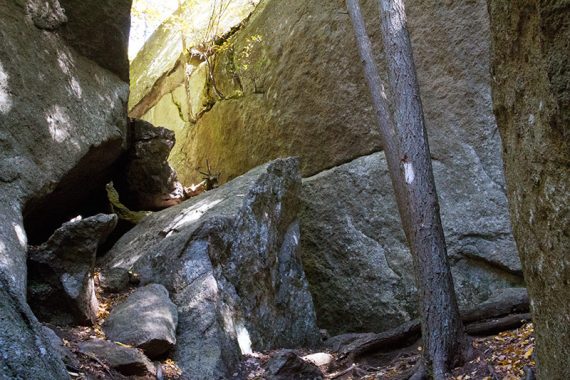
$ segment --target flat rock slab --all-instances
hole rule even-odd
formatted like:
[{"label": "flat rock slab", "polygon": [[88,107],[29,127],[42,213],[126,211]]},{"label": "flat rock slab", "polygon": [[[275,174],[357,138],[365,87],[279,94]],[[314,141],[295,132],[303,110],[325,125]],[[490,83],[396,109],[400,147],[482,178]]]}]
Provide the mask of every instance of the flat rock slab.
[{"label": "flat rock slab", "polygon": [[157,284],[152,284],[136,290],[122,303],[114,307],[103,326],[106,336],[111,340],[134,346],[143,350],[148,357],[155,358],[164,354],[176,344],[176,329],[178,322],[178,314],[176,305],[170,300],[168,292],[164,286]]},{"label": "flat rock slab", "polygon": [[128,376],[137,376],[154,375],[156,371],[155,367],[145,355],[140,351],[134,348],[124,347],[108,341],[99,339],[94,339],[80,343],[79,351],[85,354],[94,356],[122,374]]},{"label": "flat rock slab", "polygon": [[117,243],[105,258],[103,272],[119,267],[138,273],[142,283],[161,283],[167,287],[179,312],[177,343],[174,355],[185,376],[192,379],[230,378],[238,366],[241,353],[285,347],[295,347],[316,344],[319,340],[312,300],[299,255],[300,232],[297,217],[301,184],[298,160],[289,158],[276,160],[261,166],[222,186],[185,202],[147,217]]}]

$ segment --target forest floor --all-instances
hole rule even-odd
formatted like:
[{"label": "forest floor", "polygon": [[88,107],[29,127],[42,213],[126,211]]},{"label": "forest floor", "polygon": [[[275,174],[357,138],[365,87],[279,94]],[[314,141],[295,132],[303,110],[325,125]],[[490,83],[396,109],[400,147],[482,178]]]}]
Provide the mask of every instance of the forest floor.
[{"label": "forest floor", "polygon": [[[530,368],[533,372],[535,365],[534,354],[534,332],[532,323],[528,323],[517,329],[503,332],[496,335],[485,337],[474,337],[471,342],[474,349],[474,358],[463,366],[454,370],[447,380],[517,380],[527,378],[527,373]],[[372,354],[349,366],[340,367],[333,363],[328,369],[322,368],[326,380],[350,380],[354,379],[365,380],[401,380],[408,379],[421,356],[421,347],[419,343],[402,350]],[[242,363],[244,379],[251,380],[258,380],[265,379],[264,365],[269,359],[272,353],[255,353],[246,357]],[[311,352],[301,351],[299,355],[305,355]]]},{"label": "forest floor", "polygon": [[[533,379],[526,374],[530,371],[534,371],[535,363],[534,354],[534,332],[532,323],[526,323],[520,328],[485,337],[473,337],[471,342],[473,349],[473,359],[462,367],[455,369],[448,380],[506,380]],[[421,356],[421,341],[415,344],[399,350],[377,352],[364,356],[354,363],[347,363],[331,352],[333,359],[328,365],[321,367],[325,380],[350,380],[354,379],[367,380],[403,380],[408,379]],[[101,325],[112,307],[126,298],[131,292],[119,294],[108,294],[97,291],[100,302],[99,323],[92,327],[54,328],[63,339],[64,344],[77,358],[75,368],[69,369],[71,378],[80,380],[109,379],[154,379],[157,377],[127,377],[123,376],[96,358],[82,355],[78,348],[80,342],[93,338],[105,338]],[[230,379],[235,380],[257,380],[266,379],[265,365],[276,351],[243,355],[240,369]],[[154,365],[160,365],[160,380],[175,380],[182,379],[180,370],[173,358],[165,357]],[[300,356],[327,351],[309,350],[294,351]]]}]

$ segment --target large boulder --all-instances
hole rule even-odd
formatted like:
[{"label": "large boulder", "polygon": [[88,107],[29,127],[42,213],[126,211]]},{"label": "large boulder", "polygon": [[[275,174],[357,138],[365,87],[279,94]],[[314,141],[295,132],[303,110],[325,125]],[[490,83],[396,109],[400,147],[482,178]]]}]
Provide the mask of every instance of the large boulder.
[{"label": "large boulder", "polygon": [[121,199],[127,207],[136,210],[153,210],[162,209],[180,203],[184,195],[184,190],[177,178],[176,172],[172,168],[167,161],[171,150],[175,144],[175,133],[165,128],[157,127],[143,120],[132,119],[129,123],[129,146],[115,180],[114,184],[121,194]]},{"label": "large boulder", "polygon": [[[182,6],[155,31],[130,65],[131,87],[129,106],[131,117],[147,120],[153,124],[167,127],[175,132],[177,140],[186,134],[190,122],[198,117],[210,103],[204,84],[209,75],[203,49],[199,54],[182,53],[183,46],[195,53],[195,48],[204,43],[209,43],[207,36],[216,37],[227,35],[238,29],[242,21],[247,18],[261,0],[234,0],[226,2],[224,11],[215,16],[215,27],[210,26],[208,15],[217,14],[217,2],[209,0],[182,0]],[[173,150],[171,161],[177,171],[184,167],[184,147],[177,143]],[[182,182],[187,186],[201,181],[189,181],[191,178],[183,178]],[[206,160],[201,160],[199,166],[204,167]]]},{"label": "large boulder", "polygon": [[[198,181],[197,168],[203,166],[206,159],[229,180],[268,160],[287,155],[300,155],[303,176],[309,176],[380,149],[380,140],[349,18],[341,1],[318,2],[266,0],[260,3],[250,20],[223,45],[216,59],[215,85],[226,98],[220,102],[207,76],[197,66],[186,82],[189,99],[184,97],[184,76],[161,81],[154,76],[158,63],[137,61],[137,82],[133,84],[133,93],[137,93],[135,115],[170,128],[168,115],[176,114],[176,104],[185,109],[195,107],[195,98],[207,92],[201,111],[194,113],[195,125],[177,131],[178,144],[171,160],[184,184]],[[488,173],[488,180],[501,184],[500,143],[491,106],[489,65],[489,23],[485,0],[448,2],[409,0],[407,6],[411,35],[434,157],[458,168],[463,166],[466,159],[478,160],[477,165]],[[382,58],[377,2],[369,0],[363,2],[378,61]],[[141,98],[153,98],[155,93],[162,93],[161,99],[171,104],[169,111],[158,100],[145,105]],[[147,52],[162,51],[159,44],[161,36],[157,34],[147,46]],[[155,112],[155,105],[164,112]]]},{"label": "large boulder", "polygon": [[171,301],[167,290],[160,284],[150,284],[133,292],[124,302],[114,307],[103,325],[103,330],[109,339],[142,349],[149,358],[154,359],[164,354],[176,344],[176,329],[178,322],[178,314],[176,306]]},{"label": "large boulder", "polygon": [[568,258],[570,250],[570,101],[570,61],[568,52],[570,48],[570,0],[544,1],[540,0],[526,1],[489,0],[493,46],[493,94],[494,106],[503,142],[503,149],[511,218],[529,292],[536,332],[539,379],[557,379],[570,378],[568,359],[570,355],[570,325],[567,320],[570,313],[570,262]]},{"label": "large boulder", "polygon": [[[383,153],[375,153],[323,172],[303,180],[301,220],[301,243],[305,268],[315,303],[319,325],[335,334],[346,332],[384,331],[416,317],[418,308],[412,258],[402,229],[385,158]],[[486,182],[486,172],[473,166],[470,176],[474,182],[457,181],[458,173],[450,172],[448,167],[436,161],[434,169],[441,205],[441,214],[459,304],[464,307],[476,305],[485,300],[502,287],[520,286],[524,283],[510,228],[509,219],[495,211],[506,207],[506,198],[501,187],[492,182]],[[471,194],[466,202],[463,194]]]},{"label": "large boulder", "polygon": [[[0,279],[2,311],[0,321],[0,377],[16,379],[60,379],[68,376],[61,362],[46,346],[39,323],[25,302],[26,286],[26,248],[29,236],[36,243],[42,243],[64,222],[79,214],[82,204],[94,205],[99,192],[104,193],[104,185],[110,166],[121,153],[126,129],[126,104],[129,85],[114,74],[76,52],[60,35],[64,21],[61,12],[65,13],[68,22],[81,27],[82,21],[72,16],[77,7],[95,8],[94,2],[71,1],[69,6],[54,0],[42,2],[37,1],[11,0],[0,2],[0,138]],[[89,43],[90,38],[109,39],[110,33],[87,33],[84,43]],[[113,1],[117,9],[124,9],[129,0]],[[124,65],[128,63],[126,53],[113,58]],[[111,24],[118,19],[108,18]]]},{"label": "large boulder", "polygon": [[96,322],[98,310],[98,303],[95,292],[94,276],[96,256],[98,247],[104,242],[114,229],[118,219],[116,215],[99,214],[95,216],[79,220],[73,220],[64,224],[46,243],[38,247],[31,247],[28,253],[28,302],[38,318],[44,322],[60,325],[90,325]]},{"label": "large boulder", "polygon": [[[324,277],[325,270],[310,271],[319,317],[347,321],[345,328],[377,329],[393,325],[414,315],[414,286],[408,270],[404,276],[394,274],[383,262],[381,274],[357,275],[361,287],[369,289],[364,299],[338,303],[333,291],[317,284],[331,281],[328,276],[341,273],[354,275],[359,259],[366,269],[371,253],[381,248],[389,253],[388,258],[406,266],[409,261],[400,230],[400,221],[393,207],[370,227],[363,222],[372,218],[364,205],[386,197],[391,190],[388,176],[383,176],[360,191],[355,191],[339,172],[349,170],[341,165],[382,150],[377,124],[364,78],[351,24],[342,1],[267,0],[260,3],[248,22],[222,45],[215,59],[215,87],[226,97],[221,101],[210,77],[197,67],[185,81],[175,80],[173,72],[168,81],[156,81],[152,91],[144,90],[135,83],[134,89],[148,92],[146,99],[163,90],[165,103],[186,105],[185,111],[201,103],[201,111],[194,113],[194,122],[177,132],[177,147],[171,155],[171,161],[183,184],[199,182],[198,170],[208,160],[223,182],[275,157],[294,155],[300,156],[303,177],[311,177],[329,169],[339,168],[314,181],[313,197],[320,197],[317,187],[325,186],[321,203],[313,203],[303,217],[302,236],[313,233],[316,246],[311,248],[306,238],[303,248],[309,261],[325,252],[338,258],[331,265],[337,268]],[[520,266],[510,231],[500,151],[500,138],[492,109],[490,63],[490,24],[485,0],[444,2],[408,0],[406,6],[433,159],[450,241],[463,303],[477,302],[488,296],[496,287],[520,284]],[[377,1],[363,0],[362,4],[381,73],[385,73]],[[153,105],[142,102],[134,111],[144,119],[169,123],[161,114],[167,110],[162,101]],[[352,235],[340,215],[362,221]],[[328,294],[332,295],[329,311],[344,311],[335,317],[319,307]],[[331,215],[331,205],[339,205],[339,216]],[[370,231],[370,240],[355,231]],[[337,278],[348,289],[351,281]],[[330,227],[320,220],[327,213]],[[337,192],[333,189],[337,180],[341,182]],[[317,237],[324,231],[327,239]]]},{"label": "large boulder", "polygon": [[277,160],[257,168],[223,186],[173,207],[149,216],[123,237],[108,254],[103,272],[118,267],[130,269],[139,274],[143,283],[153,282],[162,284],[169,290],[174,302],[178,306],[179,320],[175,358],[188,378],[197,379],[228,378],[238,364],[240,353],[281,347],[315,344],[318,338],[312,301],[299,256],[299,226],[297,218],[301,181],[297,160],[289,158]]}]

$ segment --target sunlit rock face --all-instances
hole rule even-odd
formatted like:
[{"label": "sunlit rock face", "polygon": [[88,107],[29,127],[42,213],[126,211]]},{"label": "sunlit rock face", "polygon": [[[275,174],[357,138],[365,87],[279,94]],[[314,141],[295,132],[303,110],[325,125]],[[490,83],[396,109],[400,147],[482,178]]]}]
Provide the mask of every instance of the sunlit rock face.
[{"label": "sunlit rock face", "polygon": [[[48,225],[47,217],[63,220],[73,207],[91,196],[95,187],[105,179],[105,169],[120,155],[126,122],[127,83],[119,77],[121,71],[109,65],[107,70],[96,63],[101,57],[83,50],[79,53],[66,42],[76,37],[93,47],[112,34],[101,33],[91,27],[100,2],[70,1],[37,1],[11,0],[0,2],[0,133],[0,253],[0,286],[1,290],[0,331],[0,359],[1,377],[35,379],[60,379],[68,376],[61,362],[53,356],[40,332],[37,321],[25,303],[26,255],[27,234],[24,230],[24,208],[27,216],[35,212],[38,230]],[[127,19],[130,1],[114,1],[116,26],[126,35],[128,31],[118,19]],[[128,58],[118,53],[114,58],[114,63],[126,67]],[[106,48],[112,49],[118,45],[109,38]],[[107,23],[114,23],[111,16]],[[92,60],[81,54],[87,54]]]},{"label": "sunlit rock face", "polygon": [[[342,1],[267,0],[260,3],[249,22],[226,42],[215,60],[214,75],[217,94],[213,82],[196,69],[188,78],[189,101],[184,91],[168,92],[177,74],[184,81],[183,70],[173,71],[155,84],[152,93],[168,93],[153,108],[142,101],[132,110],[153,118],[161,118],[167,128],[169,119],[160,115],[174,115],[178,104],[184,115],[194,115],[195,120],[177,134],[177,146],[171,160],[183,183],[199,181],[198,169],[208,160],[215,171],[221,171],[222,183],[261,163],[279,156],[300,155],[302,175],[306,178],[301,226],[302,251],[320,325],[336,332],[381,330],[392,327],[415,316],[415,288],[411,276],[410,259],[393,202],[389,177],[374,153],[382,149],[350,22]],[[482,301],[500,287],[522,285],[521,268],[510,229],[501,160],[500,139],[492,109],[490,63],[490,30],[487,6],[484,0],[443,2],[408,0],[406,6],[441,205],[442,215],[460,301],[468,306]],[[381,72],[384,73],[377,1],[362,1]],[[201,114],[188,111],[197,104],[206,104]]]},{"label": "sunlit rock face", "polygon": [[498,1],[489,1],[493,43],[493,93],[494,105],[503,142],[503,152],[513,230],[518,245],[530,296],[534,322],[536,327],[539,379],[557,379],[570,378],[570,369],[568,365],[570,332],[570,259],[570,73],[569,69],[570,1]]},{"label": "sunlit rock face", "polygon": [[311,297],[299,254],[299,224],[297,216],[301,183],[297,159],[277,160],[256,168],[219,188],[147,217],[117,243],[104,259],[103,273],[118,268],[129,269],[139,274],[142,283],[160,283],[169,290],[172,300],[178,307],[178,324],[175,357],[184,372],[182,377],[190,379],[205,379],[232,378],[241,353],[248,353],[282,347],[310,346],[316,343],[319,336]]},{"label": "sunlit rock face", "polygon": [[[157,126],[163,126],[175,132],[177,141],[186,136],[191,125],[211,104],[206,85],[209,71],[204,60],[203,49],[198,46],[213,39],[232,33],[255,9],[260,0],[221,0],[217,1],[205,0],[189,0],[161,25],[138,53],[131,66],[131,91],[129,101],[130,116],[148,121]],[[170,158],[176,171],[188,165],[182,145],[176,144]],[[216,14],[216,21],[209,29],[208,25],[212,14]],[[184,45],[187,50],[187,56],[182,55]],[[199,166],[204,169],[206,164],[204,159]],[[189,185],[188,178],[184,178],[185,185]],[[220,6],[224,12],[219,12]]]}]

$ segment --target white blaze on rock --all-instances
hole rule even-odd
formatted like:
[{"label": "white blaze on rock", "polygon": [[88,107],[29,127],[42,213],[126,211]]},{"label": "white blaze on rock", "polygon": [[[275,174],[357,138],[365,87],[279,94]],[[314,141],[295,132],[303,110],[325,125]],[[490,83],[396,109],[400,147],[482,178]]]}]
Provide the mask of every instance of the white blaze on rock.
[{"label": "white blaze on rock", "polygon": [[412,163],[405,162],[404,164],[404,168],[405,180],[407,184],[412,184],[415,178],[415,174],[414,169]]}]

